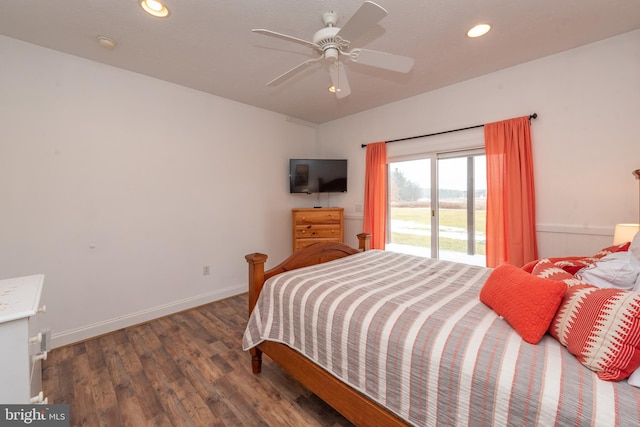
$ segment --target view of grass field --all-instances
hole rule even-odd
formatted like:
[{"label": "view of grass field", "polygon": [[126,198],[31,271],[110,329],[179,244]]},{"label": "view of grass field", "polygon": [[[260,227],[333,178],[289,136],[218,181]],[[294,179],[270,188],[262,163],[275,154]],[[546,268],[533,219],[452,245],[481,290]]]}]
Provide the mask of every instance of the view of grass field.
[{"label": "view of grass field", "polygon": [[[485,260],[486,250],[486,158],[483,154],[469,153],[439,158],[429,157],[394,162],[389,164],[389,233],[387,245],[391,250],[457,261],[482,264]],[[437,199],[438,227],[437,233],[431,233],[431,201]],[[469,231],[467,215],[473,215],[473,229]],[[432,234],[437,234],[438,243],[432,248]],[[468,244],[471,239],[474,243],[473,250],[469,251]],[[468,204],[468,195],[474,198],[472,206]],[[435,164],[436,168],[435,180],[431,173]]]},{"label": "view of grass field", "polygon": [[[406,207],[392,206],[390,210],[391,230],[390,243],[426,247],[431,247],[431,207]],[[440,208],[439,213],[439,249],[443,250],[467,253],[467,210],[460,208]],[[479,255],[485,255],[486,210],[476,210],[475,226],[476,230],[476,239],[475,252]]]}]

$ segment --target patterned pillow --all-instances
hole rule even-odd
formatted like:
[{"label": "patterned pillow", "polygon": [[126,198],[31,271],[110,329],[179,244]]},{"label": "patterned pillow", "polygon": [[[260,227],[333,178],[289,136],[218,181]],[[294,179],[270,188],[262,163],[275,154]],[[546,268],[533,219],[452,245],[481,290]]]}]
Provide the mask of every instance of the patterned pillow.
[{"label": "patterned pillow", "polygon": [[598,261],[608,255],[615,253],[628,251],[630,246],[630,242],[625,243],[604,248],[592,256],[588,257],[568,257],[564,259],[553,260],[555,265],[560,267],[571,274],[575,274],[580,270]]},{"label": "patterned pillow", "polygon": [[549,260],[550,259],[541,259],[534,267],[531,273],[534,276],[558,281],[562,281],[568,285],[566,286],[584,285],[589,283],[584,282]]},{"label": "patterned pillow", "polygon": [[[603,257],[612,253],[630,250],[629,249],[632,242],[628,242],[618,245],[616,245],[601,249],[600,251],[592,256],[587,257],[583,256],[562,257],[556,258],[546,258],[551,262],[569,273],[574,274],[578,271]],[[535,260],[528,263],[521,268],[525,271],[530,272],[540,260]]]},{"label": "patterned pillow", "polygon": [[588,266],[599,259],[594,257],[583,257],[578,259],[561,259],[552,261],[555,266],[560,268],[572,275],[576,274],[580,270]]},{"label": "patterned pillow", "polygon": [[627,242],[620,244],[611,246],[603,249],[598,252],[599,253],[594,254],[592,258],[599,259],[609,254],[624,251],[628,251],[631,244],[631,242]]},{"label": "patterned pillow", "polygon": [[518,333],[524,340],[532,344],[537,344],[546,332],[556,312],[566,290],[566,286],[563,282],[544,279],[533,276],[517,267],[509,264],[503,264],[494,269],[483,286],[480,295],[480,300],[505,319]]},{"label": "patterned pillow", "polygon": [[640,294],[618,289],[602,289],[589,285],[576,285],[568,289],[549,328],[549,333],[568,349],[583,365],[596,372],[601,380],[616,381],[626,378],[640,365]]}]

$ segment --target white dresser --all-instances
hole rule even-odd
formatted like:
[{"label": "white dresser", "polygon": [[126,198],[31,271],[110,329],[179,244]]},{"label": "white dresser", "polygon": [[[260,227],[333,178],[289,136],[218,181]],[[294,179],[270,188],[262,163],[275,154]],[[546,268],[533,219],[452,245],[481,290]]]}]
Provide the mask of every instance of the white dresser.
[{"label": "white dresser", "polygon": [[42,380],[41,361],[46,359],[46,351],[47,345],[39,329],[38,322],[38,314],[44,311],[44,307],[40,307],[40,301],[44,279],[44,275],[35,275],[10,279],[0,280],[0,403],[7,404],[47,403],[47,399],[42,394]]}]

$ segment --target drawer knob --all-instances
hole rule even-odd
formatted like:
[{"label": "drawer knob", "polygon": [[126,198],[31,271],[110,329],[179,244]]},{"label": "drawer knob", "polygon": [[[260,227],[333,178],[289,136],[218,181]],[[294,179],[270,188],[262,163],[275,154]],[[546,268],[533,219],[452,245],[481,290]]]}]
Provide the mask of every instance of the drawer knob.
[{"label": "drawer knob", "polygon": [[42,353],[32,356],[32,362],[34,362],[34,363],[39,360],[47,360],[47,351],[42,352]]},{"label": "drawer knob", "polygon": [[44,396],[43,391],[40,391],[37,395],[30,398],[30,403],[33,404],[48,404],[48,398],[44,398]]},{"label": "drawer knob", "polygon": [[29,342],[30,344],[37,343],[41,343],[42,341],[42,334],[40,331],[37,335],[30,338],[29,337]]}]

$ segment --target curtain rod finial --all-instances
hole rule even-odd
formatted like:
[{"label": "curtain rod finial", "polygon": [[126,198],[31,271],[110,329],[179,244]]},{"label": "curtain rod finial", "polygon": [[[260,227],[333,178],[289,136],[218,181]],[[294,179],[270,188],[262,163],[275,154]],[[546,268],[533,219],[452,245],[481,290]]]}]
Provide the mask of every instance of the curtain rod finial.
[{"label": "curtain rod finial", "polygon": [[530,119],[537,119],[538,116],[537,113],[534,113],[530,115],[529,118]]}]

